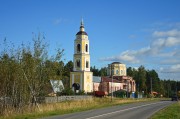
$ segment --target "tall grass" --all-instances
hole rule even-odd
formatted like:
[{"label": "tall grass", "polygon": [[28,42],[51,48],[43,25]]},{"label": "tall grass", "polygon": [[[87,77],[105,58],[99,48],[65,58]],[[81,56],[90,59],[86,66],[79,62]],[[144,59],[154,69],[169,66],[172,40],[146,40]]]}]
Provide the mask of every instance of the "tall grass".
[{"label": "tall grass", "polygon": [[117,105],[121,104],[125,104],[129,103],[146,101],[153,100],[151,99],[129,99],[113,98],[113,99],[112,103],[110,98],[94,98],[92,99],[81,100],[73,101],[67,101],[58,103],[40,104],[40,110],[36,107],[25,107],[23,112],[19,112],[16,110],[11,109],[7,110],[5,115],[4,116],[0,116],[0,118],[7,119],[31,119],[43,117],[54,115],[57,115],[70,113],[74,112],[83,111],[87,110],[100,108],[104,107]]}]

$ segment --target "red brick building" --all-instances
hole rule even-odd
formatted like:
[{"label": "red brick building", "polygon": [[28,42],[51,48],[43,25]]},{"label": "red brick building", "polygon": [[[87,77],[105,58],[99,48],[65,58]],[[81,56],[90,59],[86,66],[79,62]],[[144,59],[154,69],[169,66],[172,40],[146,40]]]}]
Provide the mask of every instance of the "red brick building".
[{"label": "red brick building", "polygon": [[108,65],[108,70],[109,68],[108,73],[110,76],[105,77],[101,77],[93,76],[93,91],[103,91],[109,94],[109,93],[114,92],[119,90],[123,90],[129,92],[134,92],[136,91],[136,87],[135,80],[133,80],[133,78],[129,76],[126,76],[126,68],[125,64],[122,64],[118,62],[113,62],[113,63]]},{"label": "red brick building", "polygon": [[123,76],[114,76],[112,80],[112,77],[95,77],[94,75],[93,79],[97,78],[95,79],[99,78],[99,81],[95,80],[94,79],[93,86],[93,90],[96,91],[103,91],[109,94],[109,93],[114,92],[119,90],[123,90],[129,92],[134,92],[136,91],[136,87],[135,82],[132,78],[133,77]]}]

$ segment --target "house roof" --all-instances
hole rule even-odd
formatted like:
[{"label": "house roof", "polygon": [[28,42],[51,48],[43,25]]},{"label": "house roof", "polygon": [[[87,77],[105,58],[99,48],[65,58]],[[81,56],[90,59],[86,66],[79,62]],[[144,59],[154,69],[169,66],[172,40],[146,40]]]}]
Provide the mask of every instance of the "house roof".
[{"label": "house roof", "polygon": [[121,80],[133,80],[133,77],[127,76],[113,76],[114,79]]},{"label": "house roof", "polygon": [[55,93],[60,92],[64,89],[64,84],[63,86],[62,80],[50,80],[51,85],[53,89],[53,90]]},{"label": "house roof", "polygon": [[[106,77],[102,77],[102,82],[112,82],[112,78]],[[113,82],[117,83],[121,83],[121,81],[114,79],[113,78]]]},{"label": "house roof", "polygon": [[101,77],[95,76],[93,76],[93,82],[100,83],[101,81]]}]

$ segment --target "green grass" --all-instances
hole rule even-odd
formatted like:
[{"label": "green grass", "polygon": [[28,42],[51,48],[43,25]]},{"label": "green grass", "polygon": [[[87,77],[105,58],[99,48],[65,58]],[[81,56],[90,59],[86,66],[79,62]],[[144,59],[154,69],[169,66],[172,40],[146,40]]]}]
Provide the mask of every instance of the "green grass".
[{"label": "green grass", "polygon": [[143,99],[130,99],[114,98],[112,103],[110,98],[95,98],[91,100],[85,100],[73,101],[69,101],[58,103],[45,104],[41,104],[40,107],[42,111],[40,111],[36,109],[35,108],[33,112],[28,111],[28,110],[23,113],[24,114],[14,113],[8,114],[5,116],[0,116],[0,119],[33,119],[46,117],[50,116],[66,114],[76,112],[84,111],[88,110],[101,108],[110,106],[121,105],[131,103],[141,102],[150,101],[156,101],[160,99],[147,99],[149,98]]},{"label": "green grass", "polygon": [[151,119],[180,119],[180,102],[178,102],[176,103],[171,105],[159,111],[160,112],[154,113],[156,114],[152,116]]}]

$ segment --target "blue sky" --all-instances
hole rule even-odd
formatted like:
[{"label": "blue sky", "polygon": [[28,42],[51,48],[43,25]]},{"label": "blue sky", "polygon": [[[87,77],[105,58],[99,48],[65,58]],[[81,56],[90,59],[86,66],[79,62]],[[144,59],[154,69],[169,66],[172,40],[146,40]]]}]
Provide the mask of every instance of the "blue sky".
[{"label": "blue sky", "polygon": [[64,57],[66,62],[73,59],[74,45],[75,34],[78,32],[81,18],[83,17],[86,31],[88,34],[90,42],[91,66],[103,67],[114,61],[118,61],[127,64],[127,66],[136,67],[143,65],[148,69],[156,69],[160,76],[160,78],[170,78],[176,80],[180,79],[180,13],[180,0],[174,0],[132,0],[44,0],[0,0],[0,46],[2,49],[2,43],[5,37],[9,41],[13,42],[17,46],[23,43],[26,44],[31,41],[33,34],[43,33],[45,37],[45,42],[49,43],[49,53],[50,55],[54,54],[55,49],[59,47],[65,49],[65,53]]}]

